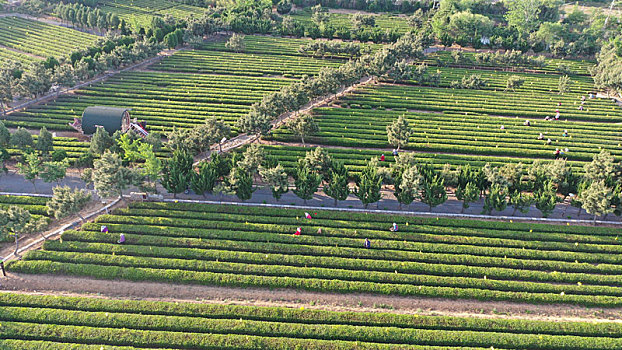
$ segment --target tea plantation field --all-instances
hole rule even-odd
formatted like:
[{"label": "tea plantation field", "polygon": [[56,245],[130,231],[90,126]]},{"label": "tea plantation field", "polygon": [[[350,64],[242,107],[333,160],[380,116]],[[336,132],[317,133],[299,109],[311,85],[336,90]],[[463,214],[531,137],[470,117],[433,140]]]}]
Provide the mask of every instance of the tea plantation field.
[{"label": "tea plantation field", "polygon": [[[72,130],[68,123],[80,116],[86,107],[96,105],[132,108],[131,116],[146,121],[150,130],[168,132],[174,127],[190,128],[202,123],[207,117],[217,117],[233,125],[238,117],[247,113],[251,105],[260,100],[264,95],[278,90],[294,81],[293,77],[299,77],[303,74],[317,74],[322,67],[335,67],[346,60],[323,59],[273,53],[260,54],[223,52],[210,49],[204,50],[180,51],[145,70],[120,73],[102,82],[76,91],[70,95],[64,95],[51,102],[30,107],[24,111],[5,116],[5,124],[10,127],[21,126],[32,128],[45,127],[56,130]],[[296,49],[306,40],[283,39],[283,44],[276,40],[275,45],[288,45]]]},{"label": "tea plantation field", "polygon": [[136,349],[140,348],[191,349],[233,348],[240,349],[451,349],[544,349],[548,350],[575,349],[597,350],[619,348],[622,344],[619,336],[622,328],[618,323],[558,322],[392,314],[384,313],[341,312],[294,308],[115,300],[74,297],[57,297],[0,293],[0,346],[5,350],[50,349]]},{"label": "tea plantation field", "polygon": [[[491,222],[322,211],[314,212],[312,220],[304,219],[303,213],[294,210],[226,205],[210,205],[159,203],[132,203],[128,209],[119,209],[112,215],[102,215],[93,223],[83,225],[83,231],[66,231],[60,241],[47,241],[43,250],[29,252],[22,261],[11,262],[9,269],[14,272],[37,274],[41,273],[86,276],[101,278],[247,287],[288,288],[345,293],[368,293],[394,295],[517,301],[535,303],[564,303],[610,307],[622,305],[621,246],[617,239],[619,229]],[[121,232],[128,238],[125,245],[115,244]],[[362,248],[365,237],[372,241],[372,249]],[[398,223],[400,232],[389,232],[392,222]],[[111,233],[100,233],[100,225],[107,225]],[[294,236],[297,227],[302,227],[302,236]]]},{"label": "tea plantation field", "polygon": [[[409,27],[406,17],[402,16],[387,14],[372,14],[375,18],[375,22],[377,27],[383,30],[395,30],[402,35],[408,31]],[[351,15],[344,13],[329,13],[328,23],[334,27],[339,28],[343,27],[350,28],[352,27]],[[312,13],[310,7],[297,11],[293,14],[289,15],[294,19],[302,22],[307,25],[313,22],[311,21]]]},{"label": "tea plantation field", "polygon": [[[313,109],[312,113],[320,131],[304,139],[311,144],[345,148],[330,151],[341,155],[345,163],[356,167],[363,165],[364,160],[374,155],[389,154],[393,147],[388,143],[386,127],[402,115],[406,117],[412,130],[406,149],[422,152],[416,156],[439,166],[446,163],[451,165],[513,162],[531,163],[535,159],[553,159],[555,149],[565,150],[564,157],[573,162],[586,162],[603,148],[620,158],[622,109],[609,99],[588,99],[582,104],[582,96],[587,96],[593,85],[590,77],[575,75],[570,78],[569,91],[563,94],[558,93],[559,75],[539,73],[521,73],[475,69],[430,66],[427,71],[441,74],[440,86],[423,86],[412,80],[396,84],[386,78],[382,83],[361,87],[333,102],[332,106]],[[287,166],[294,159],[289,157],[299,152],[295,147],[273,146],[266,148]],[[452,83],[476,74],[486,83],[477,89],[451,88]],[[288,143],[299,142],[298,138],[283,126],[265,139]],[[513,91],[506,89],[506,82],[512,74],[524,79],[524,84]],[[555,116],[558,109],[560,114],[559,120],[544,120]],[[531,125],[523,125],[527,119]]]},{"label": "tea plantation field", "polygon": [[0,17],[0,45],[28,53],[45,58],[52,56],[57,57],[66,56],[77,49],[83,49],[94,45],[98,38],[94,35],[63,27],[18,17]]},{"label": "tea plantation field", "polygon": [[177,19],[183,19],[189,17],[199,17],[205,12],[204,8],[184,4],[179,2],[166,0],[132,0],[128,1],[114,0],[103,0],[98,2],[98,5],[101,10],[108,13],[116,14],[130,25],[135,27],[144,26],[148,26],[154,16],[163,17],[168,14]]}]

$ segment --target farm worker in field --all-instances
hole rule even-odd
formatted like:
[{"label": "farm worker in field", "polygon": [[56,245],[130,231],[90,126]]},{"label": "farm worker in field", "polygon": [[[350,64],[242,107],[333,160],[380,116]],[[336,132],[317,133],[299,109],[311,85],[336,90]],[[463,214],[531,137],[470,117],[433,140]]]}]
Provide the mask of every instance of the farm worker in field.
[{"label": "farm worker in field", "polygon": [[547,121],[552,119],[548,116],[545,116],[544,120]]},{"label": "farm worker in field", "polygon": [[584,94],[581,98],[581,100],[583,103],[586,99]]},{"label": "farm worker in field", "polygon": [[501,125],[500,130],[504,130],[505,129],[504,125]]},{"label": "farm worker in field", "polygon": [[108,226],[102,225],[100,229],[101,233],[108,233],[109,231],[107,227]]},{"label": "farm worker in field", "polygon": [[564,137],[568,137],[569,135],[567,131],[568,130],[564,130],[563,134],[561,135]]},{"label": "farm worker in field", "polygon": [[380,158],[380,161],[385,161],[385,156],[383,153]]},{"label": "farm worker in field", "polygon": [[589,94],[589,98],[592,99],[594,98],[594,94],[590,92]]},{"label": "farm worker in field", "polygon": [[559,149],[556,148],[555,153],[554,151],[554,155],[555,159],[558,159],[560,157],[560,153],[561,153]]},{"label": "farm worker in field", "polygon": [[394,222],[390,230],[390,231],[395,232],[399,231],[398,230],[398,225],[395,223]]},{"label": "farm worker in field", "polygon": [[550,145],[552,142],[550,138],[548,139],[547,140],[547,145]]},{"label": "farm worker in field", "polygon": [[581,105],[577,108],[581,111],[585,110],[584,109],[583,105]]},{"label": "farm worker in field", "polygon": [[125,240],[125,235],[122,233],[121,232],[119,240],[116,242],[119,244],[124,244],[126,239]]},{"label": "farm worker in field", "polygon": [[558,102],[558,106],[561,106],[563,104],[560,102]]},{"label": "farm worker in field", "polygon": [[556,110],[555,120],[558,120],[560,118],[560,114],[559,110]]},{"label": "farm worker in field", "polygon": [[394,155],[392,156],[397,156],[398,154],[398,153],[397,149],[393,149],[392,154]]},{"label": "farm worker in field", "polygon": [[305,218],[308,219],[312,219],[311,215],[309,213],[305,212],[304,215],[305,213]]},{"label": "farm worker in field", "polygon": [[322,234],[322,229],[320,228],[318,228],[317,234],[320,235]]},{"label": "farm worker in field", "polygon": [[543,140],[544,138],[543,133],[540,133],[538,137],[538,140]]},{"label": "farm worker in field", "polygon": [[525,120],[524,125],[525,126],[530,126],[531,125],[529,120]]},{"label": "farm worker in field", "polygon": [[371,243],[369,239],[367,237],[364,242],[364,247],[367,248],[371,248]]},{"label": "farm worker in field", "polygon": [[295,233],[293,234],[296,236],[302,235],[301,234],[301,227],[298,227]]}]

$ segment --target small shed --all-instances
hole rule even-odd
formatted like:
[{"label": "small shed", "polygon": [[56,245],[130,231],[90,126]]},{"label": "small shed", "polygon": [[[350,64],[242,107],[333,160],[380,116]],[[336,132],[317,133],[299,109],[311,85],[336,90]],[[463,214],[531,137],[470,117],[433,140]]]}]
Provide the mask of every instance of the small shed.
[{"label": "small shed", "polygon": [[98,126],[103,127],[108,133],[112,134],[118,130],[127,131],[130,125],[130,116],[129,112],[131,109],[100,106],[90,106],[85,109],[82,115],[81,123],[81,127],[84,134],[94,134]]}]

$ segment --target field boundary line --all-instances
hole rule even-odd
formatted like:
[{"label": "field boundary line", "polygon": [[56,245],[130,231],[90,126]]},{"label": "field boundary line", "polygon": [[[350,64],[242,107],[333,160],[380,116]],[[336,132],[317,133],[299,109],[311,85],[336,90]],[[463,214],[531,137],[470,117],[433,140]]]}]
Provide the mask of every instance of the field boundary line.
[{"label": "field boundary line", "polygon": [[[43,237],[39,238],[32,242],[20,248],[17,253],[20,254],[28,250],[46,240],[57,235],[62,234],[66,230],[71,228],[82,222],[82,219],[78,218],[71,222],[46,235],[43,235]],[[95,210],[92,212],[84,216],[84,221],[85,221],[105,211],[106,213],[112,207],[121,201],[124,198],[120,197],[105,206]],[[1,259],[3,263],[15,257],[15,252],[12,253]],[[0,194],[4,194],[5,192],[0,193]],[[44,196],[43,194],[38,196]]]},{"label": "field boundary line", "polygon": [[540,218],[528,217],[521,217],[502,215],[497,216],[491,215],[475,214],[453,213],[410,211],[389,210],[350,208],[329,207],[281,204],[261,203],[249,203],[222,201],[179,199],[168,199],[153,201],[157,202],[190,203],[203,204],[244,206],[247,207],[261,207],[302,210],[306,209],[311,210],[326,210],[359,213],[382,214],[414,216],[439,217],[449,218],[490,220],[529,221],[540,223],[555,223],[559,224],[563,223],[572,224],[598,224],[622,226],[622,222],[597,220],[573,219]]}]

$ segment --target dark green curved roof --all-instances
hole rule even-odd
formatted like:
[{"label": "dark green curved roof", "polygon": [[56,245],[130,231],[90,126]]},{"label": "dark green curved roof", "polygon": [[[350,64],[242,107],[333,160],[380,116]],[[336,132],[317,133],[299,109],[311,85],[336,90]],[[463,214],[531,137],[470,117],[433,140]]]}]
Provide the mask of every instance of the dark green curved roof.
[{"label": "dark green curved roof", "polygon": [[85,134],[94,134],[96,131],[96,125],[103,126],[105,130],[112,134],[116,131],[122,129],[122,121],[124,112],[129,111],[127,108],[120,108],[100,106],[90,106],[85,109],[82,115],[82,129]]}]

